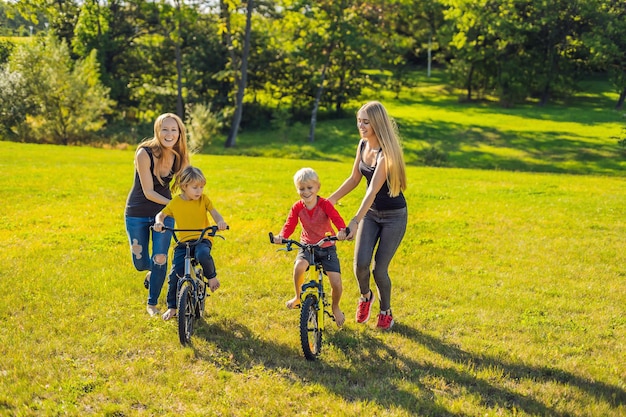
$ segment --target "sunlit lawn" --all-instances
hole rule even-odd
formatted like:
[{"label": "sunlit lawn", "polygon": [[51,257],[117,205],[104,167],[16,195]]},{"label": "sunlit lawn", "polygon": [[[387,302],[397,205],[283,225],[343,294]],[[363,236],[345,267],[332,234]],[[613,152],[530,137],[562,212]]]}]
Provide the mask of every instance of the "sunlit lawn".
[{"label": "sunlit lawn", "polygon": [[[132,151],[0,143],[0,163],[5,173],[0,183],[3,205],[0,234],[0,280],[4,285],[0,301],[0,416],[73,415],[146,416],[150,415],[245,416],[279,415],[478,416],[623,416],[626,412],[626,329],[624,272],[626,236],[624,179],[619,176],[590,176],[421,167],[409,166],[409,230],[392,266],[393,308],[398,324],[388,334],[377,331],[373,322],[358,326],[352,319],[358,292],[351,271],[353,242],[339,243],[344,279],[343,308],[349,319],[343,330],[328,329],[321,359],[314,364],[303,359],[298,343],[297,312],[285,310],[284,302],[291,294],[292,256],[267,243],[267,231],[278,231],[296,195],[291,178],[296,169],[308,165],[321,172],[322,196],[337,187],[350,171],[351,162],[195,155],[192,162],[204,170],[209,180],[207,190],[232,227],[213,250],[223,287],[209,299],[207,317],[186,349],[178,344],[175,324],[148,318],[144,308],[146,297],[141,274],[131,267],[123,223],[123,205],[132,180]],[[363,190],[345,198],[338,210],[347,218],[355,212]]]},{"label": "sunlit lawn", "polygon": [[[414,165],[431,165],[447,167],[584,174],[622,175],[625,171],[624,152],[615,138],[620,135],[624,126],[624,113],[613,109],[619,95],[610,90],[607,83],[592,80],[581,85],[587,91],[565,101],[556,99],[544,106],[538,106],[535,101],[504,109],[495,101],[466,102],[462,100],[464,91],[447,89],[438,73],[428,79],[422,74],[416,78],[414,87],[403,90],[399,96],[389,92],[372,92],[371,98],[382,101],[399,124],[404,141],[407,163]],[[270,120],[265,130],[241,133],[236,149],[223,150],[223,140],[216,140],[205,150],[210,153],[314,159],[331,159],[339,161],[350,161],[354,154],[354,145],[358,138],[354,116],[360,103],[353,103],[346,108],[346,117],[333,120],[322,118],[317,125],[314,144],[308,144],[309,120],[282,129],[270,128]],[[432,158],[432,150],[444,158]]]}]

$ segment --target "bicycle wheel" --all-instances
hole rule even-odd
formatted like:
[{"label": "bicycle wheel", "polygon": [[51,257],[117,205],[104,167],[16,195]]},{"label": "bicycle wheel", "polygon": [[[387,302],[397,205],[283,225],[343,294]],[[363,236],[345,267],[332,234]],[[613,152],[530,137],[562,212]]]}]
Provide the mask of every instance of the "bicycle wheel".
[{"label": "bicycle wheel", "polygon": [[300,323],[300,336],[302,349],[305,357],[309,360],[315,360],[318,355],[320,354],[322,345],[322,332],[319,326],[317,310],[318,308],[318,300],[316,296],[310,293],[305,299],[301,308]]},{"label": "bicycle wheel", "polygon": [[186,282],[181,286],[178,298],[178,330],[180,342],[183,346],[190,342],[191,335],[193,335],[195,314],[193,303],[192,285],[188,282]]}]

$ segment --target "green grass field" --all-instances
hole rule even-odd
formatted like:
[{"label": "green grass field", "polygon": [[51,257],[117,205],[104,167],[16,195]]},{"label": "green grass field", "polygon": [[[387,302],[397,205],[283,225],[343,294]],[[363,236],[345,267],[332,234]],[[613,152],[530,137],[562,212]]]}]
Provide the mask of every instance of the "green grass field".
[{"label": "green grass field", "polygon": [[[339,146],[342,157],[330,162],[313,156],[306,160],[220,155],[195,155],[191,161],[208,175],[207,191],[232,228],[215,245],[214,253],[222,288],[208,299],[208,316],[195,335],[191,347],[181,348],[174,323],[147,317],[142,274],[132,268],[123,222],[123,206],[133,178],[132,151],[0,143],[1,187],[0,268],[0,416],[174,416],[362,416],[622,416],[626,414],[626,319],[625,310],[626,183],[619,158],[572,160],[556,147],[561,140],[579,140],[583,147],[611,154],[609,140],[602,142],[595,133],[615,122],[591,124],[576,137],[557,139],[571,122],[556,121],[552,143],[533,144],[528,118],[502,115],[502,124],[528,130],[517,147],[508,148],[496,137],[493,148],[507,149],[526,166],[547,164],[579,175],[408,166],[410,225],[402,246],[391,267],[393,290],[392,304],[397,324],[391,332],[380,333],[372,322],[359,326],[353,320],[358,292],[351,270],[353,242],[338,242],[345,293],[341,305],[349,319],[343,329],[329,328],[321,360],[311,364],[300,353],[297,329],[298,313],[283,308],[292,291],[291,272],[293,257],[268,244],[267,231],[278,231],[297,196],[290,177],[303,165],[320,171],[323,197],[336,188],[348,174],[356,140],[352,132]],[[464,147],[476,147],[479,161],[487,159],[487,144],[459,144],[455,165],[472,163]],[[354,215],[363,190],[345,197],[339,209],[346,219]],[[531,153],[553,154],[555,159],[532,162]],[[416,120],[413,133],[427,128]],[[540,127],[540,114],[532,120]],[[565,151],[578,146],[566,143]]]},{"label": "green grass field", "polygon": [[[581,93],[567,100],[555,100],[543,107],[531,102],[510,108],[503,108],[496,103],[488,101],[469,103],[459,100],[464,92],[446,87],[446,81],[440,73],[430,78],[416,72],[413,88],[404,89],[397,99],[392,93],[375,91],[367,92],[367,96],[381,100],[398,123],[403,138],[407,163],[416,166],[426,165],[459,168],[579,174],[622,175],[626,170],[625,150],[618,145],[615,138],[623,135],[626,112],[613,110],[618,95],[608,89],[607,83],[592,79],[580,85]],[[281,129],[269,128],[263,131],[241,132],[235,149],[223,149],[224,140],[214,140],[206,150],[210,154],[244,155],[323,160],[350,161],[354,158],[355,142],[358,138],[355,117],[320,121],[317,126],[314,145],[307,142],[309,126],[305,123]],[[346,109],[347,114],[355,114],[361,103],[351,103]]]}]

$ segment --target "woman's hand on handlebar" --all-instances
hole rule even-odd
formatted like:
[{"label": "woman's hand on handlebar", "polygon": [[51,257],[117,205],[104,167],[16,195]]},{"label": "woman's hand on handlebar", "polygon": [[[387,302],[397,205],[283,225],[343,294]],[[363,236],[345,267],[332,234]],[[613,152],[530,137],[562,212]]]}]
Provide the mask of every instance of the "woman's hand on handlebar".
[{"label": "woman's hand on handlebar", "polygon": [[228,229],[228,226],[226,222],[222,220],[222,221],[217,222],[218,230],[221,231]]},{"label": "woman's hand on handlebar", "polygon": [[345,227],[347,228],[338,231],[337,236],[337,240],[341,240],[340,241],[348,239],[349,236],[351,232],[349,227]]},{"label": "woman's hand on handlebar", "polygon": [[164,230],[164,224],[159,222],[158,222],[153,225],[153,230],[155,230],[157,232],[163,232]]}]

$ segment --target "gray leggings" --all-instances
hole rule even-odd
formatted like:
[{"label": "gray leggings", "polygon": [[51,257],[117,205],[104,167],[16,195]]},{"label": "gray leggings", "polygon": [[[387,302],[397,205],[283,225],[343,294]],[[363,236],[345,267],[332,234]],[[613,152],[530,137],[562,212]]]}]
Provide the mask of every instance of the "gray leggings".
[{"label": "gray leggings", "polygon": [[[354,267],[354,273],[358,281],[361,294],[367,294],[370,289],[370,263],[372,266],[372,272],[380,297],[380,310],[385,311],[390,309],[391,287],[391,282],[388,272],[389,265],[404,236],[407,225],[408,212],[406,208],[380,211],[370,209],[359,225],[356,236]],[[373,255],[374,261],[372,265]]]}]

